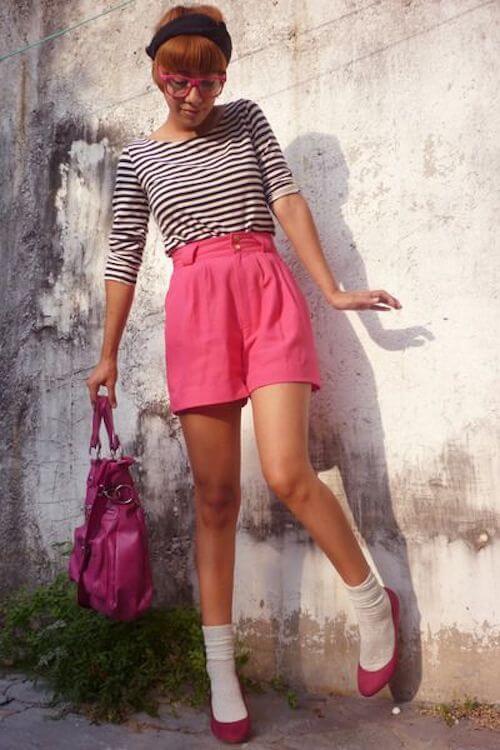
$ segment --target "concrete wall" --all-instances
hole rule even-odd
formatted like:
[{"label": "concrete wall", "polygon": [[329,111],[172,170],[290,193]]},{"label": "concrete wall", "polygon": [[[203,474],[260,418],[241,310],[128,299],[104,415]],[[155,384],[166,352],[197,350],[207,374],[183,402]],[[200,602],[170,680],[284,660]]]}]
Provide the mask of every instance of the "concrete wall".
[{"label": "concrete wall", "polygon": [[[272,123],[314,213],[327,257],[345,288],[384,288],[401,299],[403,311],[344,313],[329,308],[301,265],[278,224],[277,243],[309,300],[325,384],[311,399],[310,457],[323,480],[339,495],[377,572],[402,595],[402,656],[393,695],[445,700],[466,695],[499,701],[500,621],[498,490],[500,477],[498,249],[496,245],[500,161],[498,146],[498,3],[467,0],[362,2],[355,0],[263,0],[257,3],[222,2],[235,47],[223,101],[243,96],[258,100]],[[2,272],[0,279],[2,358],[0,375],[2,435],[1,591],[49,579],[66,564],[58,546],[80,522],[91,415],[85,383],[100,350],[104,304],[103,274],[116,159],[125,141],[159,126],[168,112],[152,82],[144,49],[161,6],[138,0],[93,20],[113,3],[11,2],[1,7],[4,54],[87,19],[71,31],[2,61]],[[309,536],[264,485],[254,442],[250,402],[243,412],[242,504],[238,540],[234,617],[240,632],[254,647],[248,672],[264,677],[276,671],[313,689],[356,693],[357,623],[337,573]],[[163,604],[198,601],[192,542],[194,525],[191,477],[179,421],[170,414],[163,359],[163,301],[171,270],[153,221],[135,299],[121,347],[116,426],[126,450],[140,458],[136,473],[148,513],[158,599]]]}]

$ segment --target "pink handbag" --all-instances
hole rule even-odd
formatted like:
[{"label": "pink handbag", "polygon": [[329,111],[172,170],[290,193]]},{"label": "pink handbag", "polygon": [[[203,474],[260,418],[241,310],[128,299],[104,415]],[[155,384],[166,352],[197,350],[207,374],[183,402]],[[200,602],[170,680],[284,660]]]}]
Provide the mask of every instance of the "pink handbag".
[{"label": "pink handbag", "polygon": [[[124,456],[118,436],[114,429],[112,408],[107,395],[98,395],[94,410],[92,433],[89,452],[97,448],[97,457],[91,457],[89,473],[87,479],[84,509],[86,521],[74,530],[74,543],[68,566],[69,578],[78,584],[77,594],[78,604],[98,611],[112,619],[126,621],[135,619],[150,607],[154,595],[144,512],[129,468],[136,460],[130,456]],[[99,433],[102,418],[106,426],[112,458],[100,458],[101,448]],[[115,456],[119,449],[120,457]]]}]

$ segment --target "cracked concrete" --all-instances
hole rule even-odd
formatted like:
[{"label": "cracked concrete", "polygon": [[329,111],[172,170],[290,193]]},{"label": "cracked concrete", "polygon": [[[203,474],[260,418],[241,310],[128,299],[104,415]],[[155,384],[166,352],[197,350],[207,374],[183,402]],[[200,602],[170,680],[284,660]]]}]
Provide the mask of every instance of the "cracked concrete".
[{"label": "cracked concrete", "polygon": [[[256,695],[247,691],[247,698],[253,724],[253,737],[241,747],[251,747],[255,750],[303,750],[308,747],[317,750],[365,750],[369,747],[383,746],[384,750],[494,750],[500,745],[500,731],[478,727],[466,719],[450,727],[441,719],[420,714],[418,702],[399,704],[400,714],[393,714],[394,701],[375,697],[368,699],[345,696],[329,696],[298,692],[298,708],[289,707],[284,697],[273,691]],[[172,750],[192,750],[221,746],[210,732],[208,705],[198,709],[176,704],[175,708],[164,702],[160,704],[157,718],[138,712],[123,724],[94,724],[82,715],[72,712],[66,703],[51,705],[52,690],[42,681],[34,682],[21,673],[9,673],[0,678],[0,750],[33,750],[40,748],[66,748],[71,745],[72,750],[104,749],[109,750],[147,750],[162,747]]]}]

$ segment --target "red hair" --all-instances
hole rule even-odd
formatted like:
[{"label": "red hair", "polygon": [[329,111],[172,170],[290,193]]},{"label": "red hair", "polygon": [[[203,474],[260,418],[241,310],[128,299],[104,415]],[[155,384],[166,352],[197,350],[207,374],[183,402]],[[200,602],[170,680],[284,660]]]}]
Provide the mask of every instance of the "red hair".
[{"label": "red hair", "polygon": [[[220,47],[207,37],[200,35],[181,34],[166,41],[159,47],[152,65],[152,77],[156,85],[162,90],[162,81],[157,77],[158,65],[165,70],[176,73],[186,70],[199,72],[204,75],[225,73],[227,66],[227,61]],[[179,5],[172,8],[161,17],[154,29],[155,34],[161,26],[178,17],[194,13],[202,13],[217,21],[225,20],[220,10],[214,5],[199,4],[187,6]]]}]

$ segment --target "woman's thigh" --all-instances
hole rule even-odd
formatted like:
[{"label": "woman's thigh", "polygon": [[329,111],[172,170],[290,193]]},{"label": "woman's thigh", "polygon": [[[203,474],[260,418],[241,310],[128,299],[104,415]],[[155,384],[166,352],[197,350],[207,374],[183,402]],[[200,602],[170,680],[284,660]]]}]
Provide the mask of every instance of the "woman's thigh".
[{"label": "woman's thigh", "polygon": [[179,414],[194,481],[196,488],[209,499],[213,494],[214,500],[239,496],[240,486],[241,452],[241,404],[237,402],[228,402],[221,404],[213,404],[194,408]]},{"label": "woman's thigh", "polygon": [[263,475],[269,487],[282,499],[293,494],[299,483],[308,481],[314,472],[310,462],[308,446],[309,415],[311,391],[311,383],[289,382],[272,384],[257,388],[251,392],[251,399],[255,436]]}]

